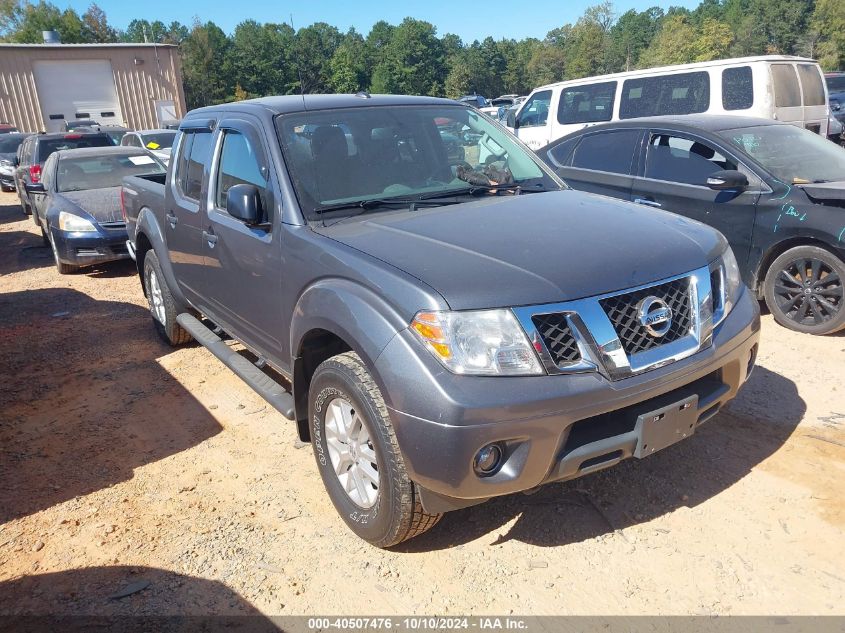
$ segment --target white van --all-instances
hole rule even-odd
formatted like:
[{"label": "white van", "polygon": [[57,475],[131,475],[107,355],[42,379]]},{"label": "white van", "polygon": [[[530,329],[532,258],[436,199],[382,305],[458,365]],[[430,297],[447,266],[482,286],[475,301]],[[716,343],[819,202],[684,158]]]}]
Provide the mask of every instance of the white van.
[{"label": "white van", "polygon": [[507,126],[532,149],[537,149],[572,132],[595,123],[648,116],[702,113],[747,115],[774,119],[795,124],[825,136],[828,132],[828,109],[827,90],[821,68],[814,60],[792,56],[768,55],[654,68],[561,82],[536,88],[516,113],[508,117]]}]

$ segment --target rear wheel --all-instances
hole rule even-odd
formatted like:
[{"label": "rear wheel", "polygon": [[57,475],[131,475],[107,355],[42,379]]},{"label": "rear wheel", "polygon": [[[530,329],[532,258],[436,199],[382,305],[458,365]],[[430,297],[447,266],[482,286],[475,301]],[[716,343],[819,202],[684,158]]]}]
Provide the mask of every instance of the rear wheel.
[{"label": "rear wheel", "polygon": [[309,416],[313,448],[322,479],[335,508],[354,533],[377,547],[390,547],[421,534],[437,523],[441,515],[426,513],[422,508],[415,485],[409,478],[383,398],[365,365],[357,354],[350,352],[331,357],[318,367],[312,379],[309,395]]},{"label": "rear wheel", "polygon": [[843,283],[845,279],[845,263],[831,252],[816,246],[800,246],[788,250],[774,260],[768,271],[764,283],[764,295],[767,306],[778,323],[788,328],[801,332],[821,335],[835,332],[845,327],[845,299]]},{"label": "rear wheel", "polygon": [[156,330],[163,339],[172,346],[176,346],[187,343],[192,339],[191,335],[177,323],[176,318],[178,314],[176,303],[170,291],[162,272],[160,264],[154,251],[150,249],[144,258],[144,283],[147,297]]}]

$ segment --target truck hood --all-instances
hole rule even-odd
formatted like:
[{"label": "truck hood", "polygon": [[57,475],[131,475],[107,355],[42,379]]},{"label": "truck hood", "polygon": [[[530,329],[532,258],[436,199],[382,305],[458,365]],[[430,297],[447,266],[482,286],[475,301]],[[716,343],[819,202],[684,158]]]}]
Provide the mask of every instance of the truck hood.
[{"label": "truck hood", "polygon": [[65,202],[90,215],[99,222],[123,222],[120,206],[120,187],[110,187],[108,188],[66,192],[54,194]]},{"label": "truck hood", "polygon": [[414,211],[392,211],[346,219],[329,227],[315,226],[317,232],[388,263],[425,282],[440,293],[453,310],[538,304],[572,300],[649,283],[706,265],[720,254],[726,243],[721,234],[707,226],[676,215],[609,198],[572,190],[566,191],[492,197],[461,204]]}]

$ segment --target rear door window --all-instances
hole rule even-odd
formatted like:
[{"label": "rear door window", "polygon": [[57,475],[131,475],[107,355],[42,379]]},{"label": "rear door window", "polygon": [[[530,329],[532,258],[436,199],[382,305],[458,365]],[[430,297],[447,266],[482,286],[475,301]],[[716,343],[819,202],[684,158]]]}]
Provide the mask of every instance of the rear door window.
[{"label": "rear door window", "polygon": [[772,64],[771,71],[775,96],[775,107],[801,107],[801,97],[798,77],[794,67],[790,64]]},{"label": "rear door window", "polygon": [[547,90],[536,93],[530,97],[520,112],[518,119],[520,128],[546,125],[552,96],[552,90]]},{"label": "rear door window", "polygon": [[564,124],[584,123],[610,121],[612,117],[613,108],[616,91],[617,82],[613,81],[574,87],[564,89],[561,93],[560,102],[557,114],[559,123]]},{"label": "rear door window", "polygon": [[201,193],[204,170],[210,161],[211,133],[191,133],[190,135],[193,139],[187,161],[184,193],[188,197],[198,201],[201,197]]},{"label": "rear door window", "polygon": [[709,108],[710,96],[710,80],[707,72],[693,72],[631,79],[624,81],[620,105],[620,119],[665,115],[680,115],[705,112]]},{"label": "rear door window", "polygon": [[822,106],[826,105],[825,96],[825,91],[820,72],[818,66],[811,64],[798,64],[797,68],[802,88],[804,106]]},{"label": "rear door window", "polygon": [[576,149],[572,161],[572,167],[621,174],[630,174],[637,142],[641,134],[640,130],[630,129],[602,132],[586,135]]},{"label": "rear door window", "polygon": [[706,179],[715,172],[723,170],[737,170],[737,164],[727,158],[708,143],[666,133],[656,133],[651,135],[648,150],[645,177],[654,179],[691,185],[706,186]]},{"label": "rear door window", "polygon": [[174,161],[174,169],[173,180],[177,188],[182,196],[187,196],[187,183],[188,161],[191,151],[191,147],[195,134],[184,132],[181,139],[178,144],[178,152],[175,158],[171,159]]},{"label": "rear door window", "polygon": [[752,107],[754,101],[753,80],[752,70],[750,66],[743,66],[735,68],[728,68],[722,71],[722,97],[723,109],[727,111],[742,110],[747,109]]}]

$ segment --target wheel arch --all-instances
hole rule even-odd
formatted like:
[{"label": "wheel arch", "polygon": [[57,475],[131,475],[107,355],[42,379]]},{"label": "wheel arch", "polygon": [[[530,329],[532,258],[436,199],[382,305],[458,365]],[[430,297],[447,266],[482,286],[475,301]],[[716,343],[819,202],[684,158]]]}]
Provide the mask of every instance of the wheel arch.
[{"label": "wheel arch", "polygon": [[408,326],[400,314],[381,297],[359,284],[348,280],[336,279],[324,279],[310,286],[301,296],[293,313],[290,344],[293,361],[293,392],[295,403],[295,415],[300,439],[307,442],[310,438],[308,419],[308,396],[311,380],[320,363],[337,354],[352,351],[360,356],[382,393],[384,399],[389,405],[389,398],[376,368],[377,357],[398,332]]},{"label": "wheel arch", "polygon": [[138,215],[135,233],[136,263],[142,287],[146,297],[146,290],[144,282],[144,261],[149,251],[154,251],[157,257],[170,292],[176,302],[185,309],[190,305],[182,293],[175,277],[170,259],[167,255],[167,248],[162,231],[153,211],[148,207],[143,207]]},{"label": "wheel arch", "polygon": [[842,260],[845,253],[838,249],[828,241],[815,235],[795,235],[774,244],[763,254],[754,276],[755,284],[754,292],[759,300],[763,300],[765,278],[772,264],[780,255],[793,248],[803,246],[814,246],[823,248]]}]

